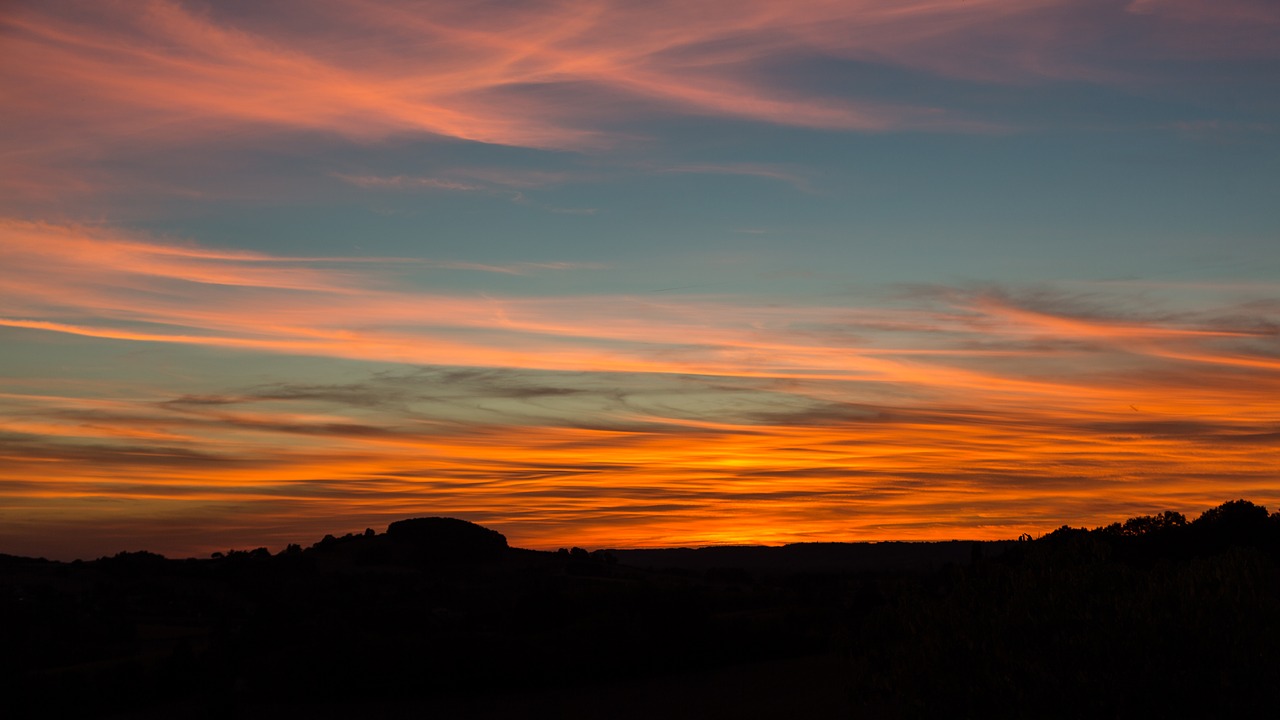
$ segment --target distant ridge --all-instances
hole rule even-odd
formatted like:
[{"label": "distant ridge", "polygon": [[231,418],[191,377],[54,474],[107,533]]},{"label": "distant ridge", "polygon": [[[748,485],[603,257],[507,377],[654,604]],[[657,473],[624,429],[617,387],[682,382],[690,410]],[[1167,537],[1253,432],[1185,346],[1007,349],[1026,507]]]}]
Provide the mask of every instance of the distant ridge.
[{"label": "distant ridge", "polygon": [[7,718],[110,716],[139,718],[420,716],[518,718],[535,705],[560,718],[849,717],[1034,717],[1048,708],[1065,717],[1274,715],[1274,679],[1280,676],[1280,514],[1240,499],[1208,510],[1192,521],[1173,511],[1091,529],[1063,527],[1038,538],[999,541],[833,543],[656,550],[535,551],[510,547],[502,533],[454,517],[417,517],[301,547],[227,551],[206,559],[169,560],[150,552],[121,553],[89,562],[62,563],[0,555],[0,692]]}]

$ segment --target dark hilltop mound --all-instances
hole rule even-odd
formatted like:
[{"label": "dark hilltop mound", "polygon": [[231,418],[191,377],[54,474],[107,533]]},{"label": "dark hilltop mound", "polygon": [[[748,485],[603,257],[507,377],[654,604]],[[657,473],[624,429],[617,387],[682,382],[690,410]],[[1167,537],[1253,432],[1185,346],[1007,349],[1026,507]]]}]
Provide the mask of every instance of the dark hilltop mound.
[{"label": "dark hilltop mound", "polygon": [[387,528],[386,537],[393,542],[410,547],[425,556],[437,559],[449,558],[468,561],[496,561],[501,559],[509,548],[506,537],[498,532],[464,520],[444,517],[427,517],[402,520],[391,523]]},{"label": "dark hilltop mound", "polygon": [[462,520],[426,516],[283,550],[233,550],[205,559],[171,560],[147,551],[67,563],[0,555],[0,699],[5,717],[333,717],[411,715],[471,718],[950,717],[1260,715],[1274,710],[1273,683],[1280,674],[1280,514],[1241,499],[1210,509],[1193,521],[1171,511],[1094,529],[1063,527],[1042,537],[996,542],[834,544],[674,550],[541,552],[509,547],[503,534]]},{"label": "dark hilltop mound", "polygon": [[315,545],[305,550],[296,545],[289,546],[284,553],[296,560],[304,556],[323,570],[333,570],[348,566],[377,567],[401,566],[421,569],[432,568],[440,570],[470,565],[498,563],[506,557],[510,549],[505,536],[496,531],[461,519],[442,517],[423,517],[392,522],[382,535],[368,529],[363,533],[336,537],[328,535]]}]

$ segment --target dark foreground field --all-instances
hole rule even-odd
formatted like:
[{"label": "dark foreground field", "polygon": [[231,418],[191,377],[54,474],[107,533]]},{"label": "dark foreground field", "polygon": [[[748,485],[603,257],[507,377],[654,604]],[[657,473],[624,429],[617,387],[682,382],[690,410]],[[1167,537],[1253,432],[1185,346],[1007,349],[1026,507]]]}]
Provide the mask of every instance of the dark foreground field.
[{"label": "dark foreground field", "polygon": [[4,717],[426,717],[459,718],[886,717],[1135,717],[1273,713],[1280,679],[1280,516],[1241,500],[1208,511],[1192,523],[1171,512],[1093,530],[1064,528],[1036,540],[978,543],[803,544],[777,548],[538,552],[507,547],[502,535],[461,521],[435,518],[396,522],[385,532],[329,538],[303,550],[233,552],[206,560],[170,560],[148,553],[126,553],[90,562],[62,563],[0,555],[0,686]]}]

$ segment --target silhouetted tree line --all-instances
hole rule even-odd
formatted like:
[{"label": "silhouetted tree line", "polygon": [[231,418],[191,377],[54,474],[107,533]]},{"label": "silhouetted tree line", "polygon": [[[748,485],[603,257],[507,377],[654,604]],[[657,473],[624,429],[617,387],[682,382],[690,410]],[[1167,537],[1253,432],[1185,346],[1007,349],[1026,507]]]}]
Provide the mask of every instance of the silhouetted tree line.
[{"label": "silhouetted tree line", "polygon": [[[721,692],[724,714],[761,717],[761,706],[747,701],[735,668],[765,667],[750,689],[784,698],[812,681],[813,663],[832,672],[820,699],[792,697],[807,717],[1139,716],[1269,710],[1280,669],[1280,516],[1241,499],[1209,510],[1193,521],[1170,511],[1090,530],[1064,527],[1040,538],[990,543],[840,545],[820,544],[710,551],[530,551],[509,547],[502,534],[460,520],[424,517],[302,546],[217,553],[209,560],[170,560],[147,552],[123,553],[89,562],[62,563],[0,555],[0,672],[6,717],[92,715],[219,717],[307,713],[377,701],[412,708],[493,695],[575,698],[633,684],[693,677],[698,692]],[[578,717],[636,717],[625,703],[605,710],[593,704]],[[707,715],[691,705],[664,708],[666,717]]]},{"label": "silhouetted tree line", "polygon": [[945,709],[948,715],[970,717],[1150,717],[1275,712],[1275,688],[1280,680],[1280,514],[1239,499],[1208,510],[1192,522],[1174,511],[1140,517],[1092,530],[1063,527],[1035,540],[1009,544],[999,557],[885,589],[859,613],[849,645],[857,704],[877,717],[915,717]]}]

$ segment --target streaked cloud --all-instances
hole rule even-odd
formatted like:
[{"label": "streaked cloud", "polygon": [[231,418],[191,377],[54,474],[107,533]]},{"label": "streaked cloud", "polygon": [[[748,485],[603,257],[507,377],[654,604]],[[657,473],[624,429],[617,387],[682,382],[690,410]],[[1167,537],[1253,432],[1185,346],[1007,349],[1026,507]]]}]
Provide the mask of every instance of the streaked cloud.
[{"label": "streaked cloud", "polygon": [[430,511],[489,523],[522,545],[771,542],[807,539],[1002,537],[1170,508],[1192,513],[1237,496],[1276,505],[1280,303],[1272,238],[1280,9],[1269,0],[828,0],[704,2],[319,0],[305,3],[16,1],[0,6],[0,550],[21,552],[36,540],[69,555],[105,538],[173,553],[300,541]]},{"label": "streaked cloud", "polygon": [[[568,176],[564,173],[559,173],[479,168],[464,168],[451,171],[455,177],[472,177],[478,181],[462,181],[450,178],[396,175],[392,176],[333,174],[339,180],[366,189],[405,191],[438,191],[475,192],[504,197],[516,204],[537,207],[550,213],[569,215],[595,215],[599,208],[582,207],[578,208],[550,205],[532,200],[526,194],[526,189],[560,183]],[[551,263],[544,266],[551,267],[564,264]]]},{"label": "streaked cloud", "polygon": [[417,177],[400,175],[394,176],[353,175],[334,173],[334,176],[343,181],[363,188],[387,188],[400,190],[413,189],[428,189],[462,191],[477,191],[484,189],[480,186],[448,179],[428,177]]},{"label": "streaked cloud", "polygon": [[[884,98],[874,90],[787,80],[797,62],[818,58],[903,68],[943,77],[1004,84],[1066,79],[1112,83],[1160,73],[1151,63],[1172,55],[1274,58],[1279,21],[1273,3],[1250,0],[1206,4],[1171,0],[1024,3],[999,0],[699,3],[696,9],[677,3],[578,2],[489,4],[340,0],[307,3],[307,22],[297,23],[296,7],[271,4],[202,6],[173,0],[151,0],[143,4],[11,3],[0,17],[0,81],[6,93],[6,188],[33,200],[73,183],[110,184],[91,179],[85,158],[118,155],[136,147],[207,145],[285,133],[326,133],[363,143],[412,134],[532,148],[594,150],[637,139],[629,124],[638,117],[666,114],[733,118],[787,126],[855,131],[988,129],[1009,125],[1006,118],[973,116],[938,97]],[[1088,30],[1103,26],[1132,39],[1124,56]]]},{"label": "streaked cloud", "polygon": [[[568,262],[496,266],[387,258],[294,258],[155,241],[107,229],[7,221],[0,249],[11,272],[0,281],[6,301],[5,325],[90,336],[215,345],[370,360],[562,370],[617,370],[907,382],[940,387],[996,387],[1014,377],[991,378],[985,368],[1011,360],[1033,370],[1017,373],[1018,392],[1054,392],[1054,380],[1034,372],[1037,362],[1060,362],[1059,356],[1109,358],[1115,362],[1183,362],[1271,370],[1276,360],[1264,350],[1275,336],[1274,304],[1241,302],[1192,314],[1126,311],[1122,297],[1091,298],[1087,304],[1064,294],[1015,294],[999,290],[928,288],[905,295],[913,304],[876,307],[762,305],[729,296],[542,296],[451,294],[414,289],[402,277],[414,265],[510,274],[542,270],[566,272],[599,266]],[[928,373],[919,365],[930,357]]]},{"label": "streaked cloud", "polygon": [[[9,221],[1,249],[13,272],[0,279],[7,331],[203,347],[234,354],[287,354],[409,364],[350,382],[277,381],[194,395],[157,386],[104,396],[64,389],[55,376],[8,390],[0,399],[0,442],[6,503],[34,522],[56,523],[73,507],[235,506],[254,516],[258,542],[295,541],[343,522],[374,526],[426,507],[492,524],[527,546],[553,545],[572,535],[582,543],[640,545],[847,538],[1001,537],[1104,514],[1212,505],[1224,489],[1274,504],[1276,418],[1273,398],[1280,395],[1279,288],[1265,285],[1203,287],[1219,304],[1154,304],[1153,288],[1098,283],[1081,288],[919,287],[836,305],[762,303],[724,295],[481,296],[416,290],[393,259],[289,258],[152,239],[136,233]],[[78,523],[109,523],[109,512],[84,509]],[[204,550],[188,543],[169,552]]]},{"label": "streaked cloud", "polygon": [[704,163],[676,165],[660,168],[658,172],[665,173],[692,174],[731,175],[762,178],[782,182],[804,192],[814,192],[810,181],[801,171],[775,165],[744,163],[730,163],[714,164]]}]

